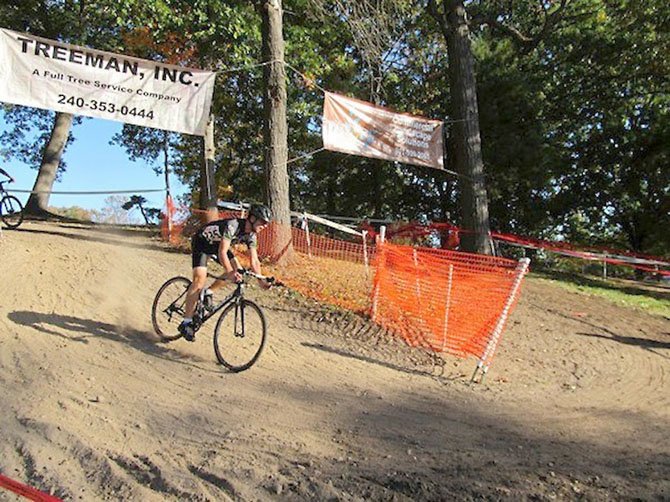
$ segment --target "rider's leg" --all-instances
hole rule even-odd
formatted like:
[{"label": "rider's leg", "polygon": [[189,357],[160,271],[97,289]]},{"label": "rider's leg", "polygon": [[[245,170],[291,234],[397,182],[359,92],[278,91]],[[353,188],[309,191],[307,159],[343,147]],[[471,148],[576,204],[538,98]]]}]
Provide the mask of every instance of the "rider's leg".
[{"label": "rider's leg", "polygon": [[207,266],[199,266],[193,268],[193,279],[186,296],[185,309],[185,319],[191,319],[194,313],[197,302],[201,291],[205,286],[207,275]]},{"label": "rider's leg", "polygon": [[[217,278],[208,288],[209,290],[214,291],[220,289],[228,282],[224,279]],[[229,251],[228,257],[234,270],[240,269],[240,265],[235,256]]]}]

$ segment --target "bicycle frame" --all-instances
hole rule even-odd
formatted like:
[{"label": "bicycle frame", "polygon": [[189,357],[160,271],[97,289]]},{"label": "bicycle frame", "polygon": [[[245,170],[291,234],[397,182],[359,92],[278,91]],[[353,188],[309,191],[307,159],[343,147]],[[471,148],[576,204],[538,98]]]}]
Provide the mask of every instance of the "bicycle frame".
[{"label": "bicycle frame", "polygon": [[196,330],[198,329],[208,320],[230,304],[234,302],[239,303],[244,296],[243,290],[245,285],[245,282],[238,282],[235,290],[224,299],[211,309],[206,309],[202,303],[202,299],[199,299],[196,308],[196,313],[200,315],[197,324],[194,320]]},{"label": "bicycle frame", "polygon": [[[205,308],[202,303],[202,297],[198,299],[196,306],[196,315],[193,320],[196,332],[205,322],[230,304],[234,302],[239,304],[244,297],[244,288],[246,284],[243,280],[236,283],[236,289],[231,293],[217,305],[210,310]],[[280,285],[273,277],[266,277],[245,269],[237,269],[241,274],[247,276],[254,277],[258,279],[266,280],[273,284]],[[244,308],[240,312],[242,324],[244,323]],[[235,315],[235,326],[237,326],[237,309]]]},{"label": "bicycle frame", "polygon": [[[227,295],[224,299],[214,306],[209,308],[205,307],[203,303],[203,298],[204,288],[201,292],[196,305],[193,317],[193,327],[195,331],[199,330],[202,325],[222,310],[228,307],[232,304],[243,305],[245,281],[242,280],[235,283],[236,287],[234,291]],[[188,291],[188,287],[162,311],[171,319],[173,313],[184,317],[183,305],[179,307],[176,305],[183,300]],[[272,284],[281,285],[281,283],[277,281],[272,277],[266,277],[245,269],[239,269],[238,272],[245,276],[249,276],[266,281]],[[239,311],[241,323],[244,323],[244,308]],[[237,332],[238,310],[236,308],[235,315],[236,336]]]}]

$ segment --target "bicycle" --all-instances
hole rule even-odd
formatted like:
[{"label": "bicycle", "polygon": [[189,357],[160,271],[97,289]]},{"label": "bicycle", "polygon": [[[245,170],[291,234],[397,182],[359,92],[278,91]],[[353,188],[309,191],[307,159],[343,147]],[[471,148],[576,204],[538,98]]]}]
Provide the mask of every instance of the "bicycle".
[{"label": "bicycle", "polygon": [[[245,281],[236,282],[236,289],[217,304],[207,305],[202,289],[193,317],[193,327],[196,332],[211,318],[223,310],[216,324],[213,339],[215,353],[218,361],[232,372],[241,372],[251,367],[258,359],[264,347],[266,338],[266,322],[264,314],[258,305],[244,297]],[[186,293],[192,282],[185,277],[177,276],[168,280],[159,289],[152,305],[152,322],[155,331],[164,342],[174,341],[182,337],[177,328],[183,318],[185,309]],[[275,285],[280,285],[274,278],[259,275],[245,269],[239,269],[240,274],[263,280]]]},{"label": "bicycle", "polygon": [[17,228],[23,222],[23,207],[20,201],[14,196],[9,194],[4,187],[4,183],[8,181],[0,182],[0,218],[7,227],[11,229]]}]

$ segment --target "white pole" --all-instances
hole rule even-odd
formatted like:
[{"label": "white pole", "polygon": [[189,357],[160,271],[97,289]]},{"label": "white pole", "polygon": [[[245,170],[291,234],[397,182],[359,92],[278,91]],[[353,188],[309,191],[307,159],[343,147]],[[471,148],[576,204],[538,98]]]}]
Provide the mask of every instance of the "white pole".
[{"label": "white pole", "polygon": [[488,363],[493,356],[501,335],[503,327],[507,319],[509,312],[520,287],[522,280],[526,273],[530,262],[530,258],[523,258],[519,260],[516,270],[517,273],[508,298],[492,334],[488,344],[477,367],[483,366],[483,373],[486,373],[488,369]]},{"label": "white pole", "polygon": [[386,230],[386,226],[381,226],[380,229],[380,242],[383,244],[385,241]]},{"label": "white pole", "polygon": [[451,263],[449,266],[449,271],[447,289],[447,299],[446,304],[444,324],[443,335],[443,341],[440,352],[443,352],[446,346],[447,336],[448,332],[448,328],[450,305],[451,296],[453,273],[453,266]]},{"label": "white pole", "polygon": [[366,239],[367,241],[367,234],[368,232],[364,230],[363,232],[362,230],[363,245],[363,249],[364,259],[366,278],[369,274],[368,263],[367,244]]},{"label": "white pole", "polygon": [[376,281],[373,294],[372,311],[372,318],[373,322],[377,322],[378,299],[379,297],[379,283],[384,272],[385,264],[385,247],[381,244],[378,249],[379,257],[376,274]]},{"label": "white pole", "polygon": [[309,258],[312,258],[311,251],[311,243],[309,229],[309,225],[306,213],[304,213],[303,216],[303,220],[305,228],[308,253]]}]

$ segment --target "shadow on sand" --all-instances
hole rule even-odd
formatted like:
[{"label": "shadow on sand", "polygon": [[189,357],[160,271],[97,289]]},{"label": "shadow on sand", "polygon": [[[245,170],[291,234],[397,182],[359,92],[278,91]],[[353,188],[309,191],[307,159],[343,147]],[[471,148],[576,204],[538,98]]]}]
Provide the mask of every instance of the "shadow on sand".
[{"label": "shadow on sand", "polygon": [[431,369],[411,368],[380,359],[378,359],[365,355],[356,353],[351,351],[329,346],[319,343],[302,342],[302,345],[309,348],[368,363],[380,366],[397,371],[409,374],[424,376],[435,378],[439,381],[462,380],[461,374],[455,375],[444,375],[444,360],[438,357],[433,359],[433,364]]},{"label": "shadow on sand", "polygon": [[8,318],[16,324],[32,328],[37,331],[69,341],[87,344],[93,339],[100,338],[127,345],[150,356],[194,367],[206,371],[220,373],[221,370],[201,366],[194,363],[210,363],[210,361],[197,356],[184,354],[174,349],[170,348],[153,333],[98,321],[53,313],[49,314],[30,311],[13,311],[8,314]]},{"label": "shadow on sand", "polygon": [[[19,228],[15,231],[29,233],[50,235],[63,237],[75,240],[79,240],[102,243],[127,248],[141,249],[157,251],[183,253],[177,248],[164,245],[150,243],[146,244],[130,242],[124,237],[130,234],[126,231],[124,235],[107,230],[103,231],[96,228],[91,228],[91,233],[71,233],[54,229]],[[104,233],[111,234],[111,236],[99,235]],[[61,225],[65,228],[69,227]]]}]

